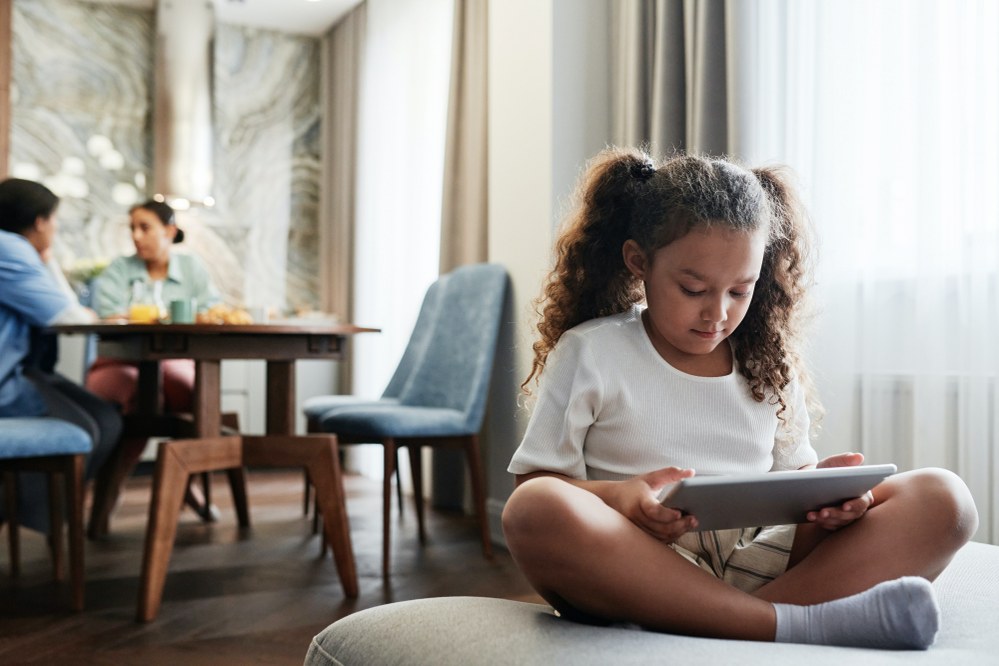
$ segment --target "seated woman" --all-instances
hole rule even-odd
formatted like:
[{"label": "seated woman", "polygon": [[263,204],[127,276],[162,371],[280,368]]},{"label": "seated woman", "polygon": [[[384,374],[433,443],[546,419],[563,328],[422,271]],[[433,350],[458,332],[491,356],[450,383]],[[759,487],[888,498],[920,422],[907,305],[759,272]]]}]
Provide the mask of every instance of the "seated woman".
[{"label": "seated woman", "polygon": [[[177,227],[174,211],[167,203],[151,200],[134,206],[130,211],[130,228],[136,254],[115,259],[95,281],[93,303],[97,314],[103,319],[127,319],[134,285],[141,284],[159,293],[162,307],[175,300],[194,300],[198,310],[207,309],[221,299],[203,263],[197,256],[172,251],[172,246],[183,241],[184,233]],[[91,538],[106,533],[109,513],[117,497],[120,485],[134,468],[146,445],[147,439],[125,437],[107,474],[98,479],[89,529]],[[138,383],[138,367],[133,363],[98,356],[88,373],[85,384],[88,390],[119,406],[125,415],[136,410]],[[160,361],[164,410],[169,413],[187,412],[191,411],[195,379],[194,362],[186,358]],[[191,503],[198,504],[196,497]]]},{"label": "seated woman", "polygon": [[[174,300],[195,300],[198,309],[206,309],[221,299],[202,261],[195,255],[172,252],[172,245],[183,241],[184,233],[177,227],[173,209],[165,203],[151,200],[130,209],[130,229],[136,252],[132,255],[115,259],[96,280],[94,292],[94,307],[101,319],[127,319],[133,285],[138,282],[154,287],[162,294],[162,304],[167,305]],[[125,414],[135,411],[138,374],[135,364],[99,357],[90,369],[86,382],[88,389],[110,401],[119,404]],[[175,359],[161,362],[164,406],[167,412],[190,412],[194,385],[194,363],[185,359]]]},{"label": "seated woman", "polygon": [[[47,415],[72,422],[90,434],[94,446],[85,469],[86,478],[93,478],[118,443],[122,427],[121,419],[115,407],[54,372],[56,346],[52,336],[38,330],[54,324],[91,322],[97,318],[93,312],[81,307],[69,291],[62,287],[52,268],[47,267],[57,226],[58,197],[41,184],[21,179],[8,179],[0,182],[0,351],[0,417]],[[19,482],[19,518],[23,524],[40,531],[48,532],[48,503],[47,484],[43,475],[25,474]]]}]

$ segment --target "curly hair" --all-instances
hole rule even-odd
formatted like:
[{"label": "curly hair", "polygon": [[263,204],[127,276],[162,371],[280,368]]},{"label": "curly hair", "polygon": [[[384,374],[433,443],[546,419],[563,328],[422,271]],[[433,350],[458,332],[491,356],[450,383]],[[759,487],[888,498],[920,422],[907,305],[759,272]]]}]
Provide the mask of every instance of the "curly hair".
[{"label": "curly hair", "polygon": [[[693,230],[716,226],[748,233],[764,230],[768,239],[752,302],[742,323],[730,336],[739,372],[747,379],[753,399],[778,405],[778,416],[787,423],[788,397],[785,390],[795,376],[808,389],[808,377],[799,353],[808,291],[812,282],[812,240],[807,217],[784,169],[772,167],[749,170],[723,159],[679,154],[658,164],[643,150],[610,148],[599,153],[587,167],[576,190],[575,202],[555,244],[554,265],[536,302],[538,340],[533,344],[534,358],[531,371],[521,388],[530,394],[529,384],[540,379],[548,356],[564,332],[589,319],[617,314],[645,300],[644,285],[626,268],[621,250],[626,240],[635,240],[650,260],[655,252]],[[820,410],[808,390],[810,412]]]}]

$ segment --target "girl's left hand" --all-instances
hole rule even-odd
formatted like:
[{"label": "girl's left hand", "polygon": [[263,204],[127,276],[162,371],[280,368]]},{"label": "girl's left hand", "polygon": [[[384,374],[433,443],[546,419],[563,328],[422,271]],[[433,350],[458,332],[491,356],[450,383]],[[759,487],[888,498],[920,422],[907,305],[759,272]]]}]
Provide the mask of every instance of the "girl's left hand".
[{"label": "girl's left hand", "polygon": [[[860,497],[848,500],[838,507],[825,507],[818,511],[808,512],[805,519],[828,531],[834,531],[846,526],[860,518],[874,503],[874,494],[870,491]],[[826,468],[862,465],[864,458],[861,453],[844,453],[828,457],[818,462],[815,468]]]}]

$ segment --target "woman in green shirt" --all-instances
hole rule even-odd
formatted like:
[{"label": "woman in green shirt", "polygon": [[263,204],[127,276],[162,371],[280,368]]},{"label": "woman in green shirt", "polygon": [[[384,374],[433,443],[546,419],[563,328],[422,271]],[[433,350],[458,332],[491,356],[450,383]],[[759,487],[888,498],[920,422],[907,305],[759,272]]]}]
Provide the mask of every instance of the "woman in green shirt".
[{"label": "woman in green shirt", "polygon": [[[115,259],[99,277],[95,284],[93,307],[101,318],[106,320],[127,319],[133,291],[138,283],[148,293],[158,292],[163,308],[175,300],[194,300],[198,310],[206,310],[221,299],[203,263],[197,256],[173,251],[173,245],[183,240],[183,231],[178,228],[172,208],[165,203],[151,200],[130,209],[130,230],[136,253],[132,255]],[[123,413],[135,411],[138,371],[134,364],[112,359],[98,358],[89,371],[86,383],[89,390],[121,406]],[[191,409],[194,381],[194,363],[185,359],[161,361],[165,410],[169,412],[185,412]]]},{"label": "woman in green shirt", "polygon": [[[183,240],[183,231],[177,227],[174,211],[166,203],[150,200],[130,209],[130,230],[135,249],[135,255],[116,258],[95,281],[93,307],[101,318],[107,320],[128,319],[131,298],[135,290],[159,294],[161,308],[166,307],[174,300],[194,300],[196,310],[205,310],[221,300],[204,264],[196,255],[172,251],[173,245]],[[135,410],[139,370],[135,364],[114,359],[98,357],[89,370],[86,380],[87,389],[108,401],[118,404],[125,415]],[[165,412],[172,413],[191,411],[195,377],[194,362],[187,359],[171,359],[160,362]],[[146,442],[124,440],[119,450],[122,459],[117,466],[132,469],[141,454]],[[91,530],[102,531],[103,527],[91,524]]]}]

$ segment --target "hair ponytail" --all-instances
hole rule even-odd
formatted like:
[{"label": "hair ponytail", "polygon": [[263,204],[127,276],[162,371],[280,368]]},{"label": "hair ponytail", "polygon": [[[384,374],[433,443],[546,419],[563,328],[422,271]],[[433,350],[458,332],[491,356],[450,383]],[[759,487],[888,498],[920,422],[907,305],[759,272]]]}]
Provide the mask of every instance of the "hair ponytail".
[{"label": "hair ponytail", "polygon": [[809,411],[817,422],[822,410],[810,389],[810,379],[801,355],[804,330],[810,311],[808,295],[813,282],[813,238],[809,219],[790,181],[790,174],[780,167],[764,167],[753,170],[769,200],[771,212],[770,235],[752,302],[744,320],[732,336],[740,371],[747,379],[754,397],[758,400],[770,399],[779,405],[778,416],[787,424],[788,401],[784,389],[796,378],[806,392]]},{"label": "hair ponytail", "polygon": [[596,156],[588,165],[576,190],[576,199],[555,246],[555,266],[547,278],[542,295],[535,304],[539,317],[537,328],[540,338],[533,346],[535,356],[531,372],[522,384],[523,389],[542,372],[549,353],[565,331],[589,319],[623,312],[644,298],[642,286],[627,269],[623,261],[622,246],[630,236],[631,219],[636,205],[640,204],[643,193],[657,172],[657,167],[648,155],[638,150],[608,149]]}]

